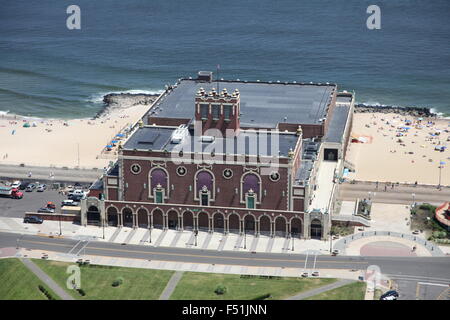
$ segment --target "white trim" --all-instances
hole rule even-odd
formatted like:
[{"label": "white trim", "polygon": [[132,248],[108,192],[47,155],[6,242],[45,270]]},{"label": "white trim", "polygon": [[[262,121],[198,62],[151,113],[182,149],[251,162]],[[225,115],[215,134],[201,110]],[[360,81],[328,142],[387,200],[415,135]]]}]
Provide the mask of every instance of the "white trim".
[{"label": "white trim", "polygon": [[208,172],[212,176],[212,180],[213,184],[211,192],[209,202],[213,201],[214,203],[215,199],[216,185],[216,181],[214,173],[210,170],[205,168],[201,168],[197,170],[194,176],[194,182],[193,180],[194,186],[194,201],[200,201],[200,205],[201,204],[201,200],[198,195],[200,190],[197,190],[197,177],[200,172],[204,171]]},{"label": "white trim", "polygon": [[164,199],[169,199],[170,195],[170,181],[169,172],[163,167],[159,165],[156,165],[151,168],[148,174],[148,181],[149,199],[154,199],[154,190],[152,190],[151,178],[151,174],[154,170],[159,169],[163,170],[166,174],[166,186],[164,194]]}]

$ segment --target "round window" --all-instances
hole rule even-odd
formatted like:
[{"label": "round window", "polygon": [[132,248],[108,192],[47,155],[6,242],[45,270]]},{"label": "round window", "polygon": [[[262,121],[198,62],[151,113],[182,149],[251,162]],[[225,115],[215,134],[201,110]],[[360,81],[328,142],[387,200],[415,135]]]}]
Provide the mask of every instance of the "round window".
[{"label": "round window", "polygon": [[229,179],[233,176],[233,172],[232,170],[227,168],[228,169],[224,169],[223,172],[223,177],[227,179]]},{"label": "round window", "polygon": [[134,174],[139,174],[141,172],[141,168],[139,164],[135,164],[131,165],[131,172]]},{"label": "round window", "polygon": [[187,170],[184,166],[181,166],[177,168],[177,174],[180,176],[184,176],[186,174]]},{"label": "round window", "polygon": [[277,172],[272,172],[270,176],[270,179],[275,182],[279,180],[280,178],[280,174]]}]

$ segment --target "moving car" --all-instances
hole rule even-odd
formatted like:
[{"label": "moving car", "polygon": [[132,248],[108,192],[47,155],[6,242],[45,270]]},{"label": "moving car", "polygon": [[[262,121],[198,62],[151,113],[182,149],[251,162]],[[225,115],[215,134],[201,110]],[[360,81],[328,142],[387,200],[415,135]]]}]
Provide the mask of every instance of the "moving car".
[{"label": "moving car", "polygon": [[397,299],[399,296],[398,292],[394,290],[390,290],[388,291],[382,295],[381,294],[380,300],[397,300]]},{"label": "moving car", "polygon": [[36,211],[39,213],[54,213],[55,211],[56,210],[47,207],[43,207],[39,209]]},{"label": "moving car", "polygon": [[35,216],[26,216],[28,217],[24,217],[24,221],[22,222],[27,223],[34,223],[41,224],[43,223],[43,219],[39,217]]}]

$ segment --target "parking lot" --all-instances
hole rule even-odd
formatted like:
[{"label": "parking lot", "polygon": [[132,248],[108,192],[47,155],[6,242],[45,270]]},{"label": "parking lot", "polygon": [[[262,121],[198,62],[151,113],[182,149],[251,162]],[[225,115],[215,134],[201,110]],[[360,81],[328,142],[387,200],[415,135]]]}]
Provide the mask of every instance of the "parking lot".
[{"label": "parking lot", "polygon": [[36,190],[30,192],[26,192],[21,190],[24,194],[22,199],[12,199],[4,197],[0,197],[0,216],[5,217],[12,217],[21,218],[25,216],[25,212],[36,212],[40,208],[46,206],[48,201],[55,203],[56,207],[55,212],[60,212],[61,208],[61,201],[68,198],[63,195],[58,193],[58,191],[48,189],[43,192],[36,192]]}]

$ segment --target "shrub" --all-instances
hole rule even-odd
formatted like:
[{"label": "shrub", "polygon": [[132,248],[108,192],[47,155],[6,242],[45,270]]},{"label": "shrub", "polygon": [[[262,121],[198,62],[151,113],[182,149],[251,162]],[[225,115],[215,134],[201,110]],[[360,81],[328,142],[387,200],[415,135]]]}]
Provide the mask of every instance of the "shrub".
[{"label": "shrub", "polygon": [[226,286],[225,286],[221,284],[219,284],[216,288],[214,292],[218,295],[222,295],[226,293],[227,291],[227,290]]},{"label": "shrub", "polygon": [[271,298],[271,294],[269,293],[265,294],[260,296],[258,296],[251,300],[264,300],[270,298]]},{"label": "shrub", "polygon": [[112,285],[113,287],[117,287],[121,285],[123,283],[124,279],[121,277],[117,278],[117,279],[113,281]]},{"label": "shrub", "polygon": [[48,300],[56,300],[44,286],[40,285],[38,285],[38,289],[46,296]]},{"label": "shrub", "polygon": [[77,289],[78,292],[81,296],[85,296],[86,294],[84,290],[80,288],[81,289]]}]

